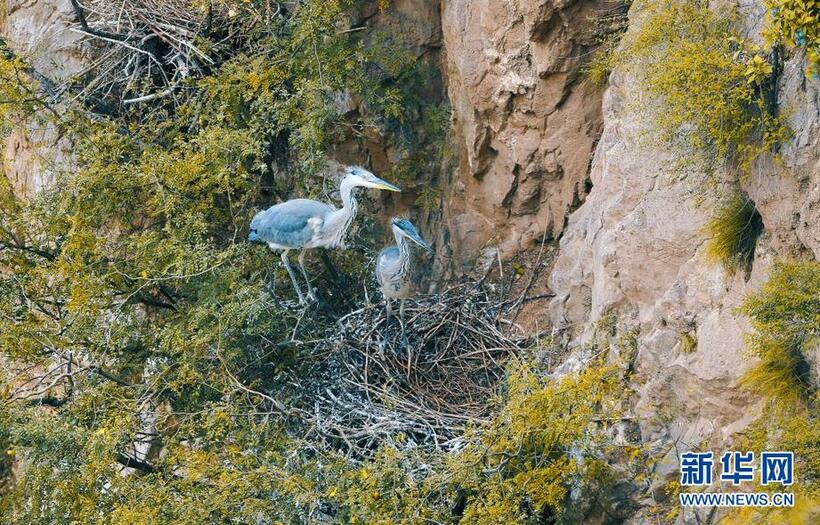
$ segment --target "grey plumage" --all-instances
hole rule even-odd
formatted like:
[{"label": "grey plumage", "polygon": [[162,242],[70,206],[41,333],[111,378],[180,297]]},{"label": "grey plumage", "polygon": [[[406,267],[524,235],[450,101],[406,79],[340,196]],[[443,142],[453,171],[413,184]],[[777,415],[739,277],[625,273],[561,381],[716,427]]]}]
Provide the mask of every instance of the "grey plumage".
[{"label": "grey plumage", "polygon": [[385,297],[394,298],[405,296],[409,294],[406,277],[407,267],[405,260],[402,256],[398,247],[394,245],[384,248],[379,254],[377,259],[376,276],[383,293]]},{"label": "grey plumage", "polygon": [[248,239],[253,242],[263,242],[273,250],[281,250],[283,263],[287,270],[301,304],[306,302],[288,258],[288,250],[297,249],[301,250],[298,257],[300,269],[308,288],[308,298],[315,300],[315,295],[304,267],[305,250],[314,247],[343,248],[346,234],[357,212],[357,202],[352,191],[357,187],[366,187],[401,192],[399,188],[383,180],[361,167],[349,167],[340,185],[340,194],[343,206],[338,209],[328,204],[308,199],[295,199],[278,204],[258,213],[251,221]]},{"label": "grey plumage", "polygon": [[412,293],[413,260],[409,250],[409,241],[411,241],[429,253],[433,253],[432,249],[423,239],[415,227],[408,219],[394,218],[392,222],[392,230],[397,244],[384,248],[377,257],[375,274],[378,282],[386,301],[387,318],[385,325],[385,331],[389,323],[392,309],[392,300],[396,299],[400,300],[400,326],[404,335],[404,309],[405,301]]},{"label": "grey plumage", "polygon": [[[317,201],[306,199],[294,199],[274,206],[257,214],[250,223],[251,235],[269,244],[273,244],[292,249],[304,247],[310,243],[319,228],[324,224],[326,217],[336,209],[330,205]],[[257,240],[253,238],[249,240]]]}]

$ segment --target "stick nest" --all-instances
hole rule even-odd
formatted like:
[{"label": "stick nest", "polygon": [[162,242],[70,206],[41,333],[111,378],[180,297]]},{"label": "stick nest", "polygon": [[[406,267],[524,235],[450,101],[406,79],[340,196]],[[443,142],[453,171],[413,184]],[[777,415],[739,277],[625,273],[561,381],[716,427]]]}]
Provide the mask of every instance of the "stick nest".
[{"label": "stick nest", "polygon": [[[223,2],[179,0],[123,0],[116,2],[105,0],[71,0],[74,23],[70,29],[97,46],[94,58],[82,74],[86,77],[82,94],[95,94],[103,98],[120,97],[119,103],[126,105],[135,104],[169,96],[183,96],[187,78],[200,76],[218,64],[220,57],[241,39],[242,30],[258,21],[259,16],[249,16],[250,8],[244,10],[242,20]],[[280,5],[274,2],[265,7],[265,13],[280,10]]]},{"label": "stick nest", "polygon": [[324,356],[325,380],[315,384],[314,427],[321,439],[333,441],[329,445],[348,449],[354,455],[367,453],[384,441],[403,442],[406,446],[456,448],[467,424],[485,421],[490,416],[497,386],[504,375],[506,359],[518,354],[525,341],[505,334],[503,316],[510,308],[510,301],[503,301],[494,296],[493,290],[482,284],[471,283],[455,286],[437,295],[406,301],[406,339],[402,337],[397,315],[385,330],[386,314],[384,304],[368,305],[341,318],[317,347],[317,355]]}]

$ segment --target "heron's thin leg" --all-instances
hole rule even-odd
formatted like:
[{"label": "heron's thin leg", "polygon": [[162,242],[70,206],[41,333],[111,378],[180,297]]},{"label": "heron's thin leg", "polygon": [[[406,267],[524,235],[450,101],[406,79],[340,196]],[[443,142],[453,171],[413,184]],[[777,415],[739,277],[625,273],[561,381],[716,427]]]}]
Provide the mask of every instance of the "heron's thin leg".
[{"label": "heron's thin leg", "polygon": [[300,304],[305,304],[305,299],[303,294],[299,286],[295,275],[288,258],[288,250],[282,250],[281,258],[290,277],[293,286],[298,295]]},{"label": "heron's thin leg", "polygon": [[302,249],[298,256],[298,261],[301,272],[306,282],[308,290],[308,298],[315,301],[316,297],[312,286],[309,278],[305,269],[304,262],[304,258],[306,253],[306,249]]},{"label": "heron's thin leg", "polygon": [[408,342],[406,335],[405,325],[404,321],[405,313],[405,300],[403,297],[400,301],[399,315],[399,319],[401,331],[402,341],[406,346]]},{"label": "heron's thin leg", "polygon": [[383,329],[383,339],[382,343],[384,347],[386,347],[388,338],[388,331],[391,315],[392,307],[390,298],[385,298],[386,302],[386,316],[385,323]]}]

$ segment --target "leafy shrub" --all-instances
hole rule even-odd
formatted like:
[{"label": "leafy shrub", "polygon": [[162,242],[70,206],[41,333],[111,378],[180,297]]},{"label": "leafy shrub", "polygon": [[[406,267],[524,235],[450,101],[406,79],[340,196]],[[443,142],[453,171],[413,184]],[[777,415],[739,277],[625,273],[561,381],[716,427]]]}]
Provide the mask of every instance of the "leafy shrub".
[{"label": "leafy shrub", "polygon": [[514,365],[510,372],[504,404],[492,421],[477,427],[465,436],[463,449],[446,456],[432,457],[386,447],[358,470],[348,472],[327,494],[338,502],[344,520],[354,523],[413,523],[434,522],[494,525],[498,523],[540,523],[545,521],[580,520],[582,512],[601,513],[606,510],[608,489],[616,477],[604,459],[608,446],[604,432],[596,427],[595,420],[618,418],[616,407],[621,386],[619,377],[612,367],[597,365],[558,380],[545,380],[542,373],[527,365]]},{"label": "leafy shrub", "polygon": [[598,86],[602,86],[606,85],[610,74],[618,62],[617,53],[621,35],[620,33],[614,33],[602,38],[598,48],[595,50],[589,63],[584,66],[582,70],[593,85]]},{"label": "leafy shrub", "polygon": [[0,500],[6,490],[7,484],[11,482],[13,462],[17,452],[12,448],[9,440],[8,431],[2,417],[0,417]]},{"label": "leafy shrub", "polygon": [[774,266],[770,278],[763,286],[760,292],[748,298],[739,311],[751,318],[755,333],[748,340],[749,348],[761,360],[749,373],[745,382],[767,397],[792,403],[813,397],[815,393],[809,382],[809,369],[806,358],[811,344],[817,344],[820,337],[820,263],[815,262],[799,263],[779,263]]},{"label": "leafy shrub", "polygon": [[582,67],[582,71],[595,86],[602,86],[606,84],[610,74],[618,61],[616,53],[623,34],[627,30],[628,24],[627,12],[631,3],[629,0],[621,2],[616,2],[602,11],[597,13],[593,20],[595,34],[598,46],[592,55],[590,61]]},{"label": "leafy shrub", "polygon": [[[355,127],[412,124],[419,116],[408,112],[395,81],[409,66],[392,53],[389,69],[378,61],[389,54],[380,45],[364,46],[362,32],[342,30],[353,1],[306,1],[283,17],[267,2],[257,2],[257,13],[270,13],[211,69],[185,83],[183,98],[158,98],[108,117],[90,113],[86,105],[64,106],[40,112],[72,140],[74,165],[57,173],[55,184],[23,202],[4,177],[0,178],[0,389],[4,393],[0,437],[20,457],[21,475],[0,499],[2,523],[205,523],[309,520],[317,511],[326,479],[336,480],[343,461],[305,441],[304,392],[294,390],[288,377],[327,373],[323,357],[312,355],[308,343],[326,328],[322,312],[301,312],[288,308],[276,284],[287,281],[273,253],[245,242],[247,224],[257,209],[294,194],[318,196],[324,188],[318,173],[331,146]],[[44,109],[47,100],[30,77],[22,60],[7,56],[0,60],[0,88],[4,122]],[[313,275],[326,290],[328,307],[344,313],[360,299],[361,287],[334,289],[327,275]],[[366,248],[332,255],[345,271],[366,271]],[[371,114],[358,117],[340,114],[336,98],[341,92],[364,102]],[[42,393],[18,391],[30,371],[54,369],[41,385],[56,384]],[[151,444],[152,454],[142,462],[133,462],[134,442]],[[427,146],[427,135],[407,145],[408,156]],[[252,2],[232,2],[240,15]],[[71,380],[59,374],[70,367]],[[136,473],[122,475],[126,464]]]},{"label": "leafy shrub", "polygon": [[[737,511],[729,522],[746,523],[757,521],[771,523],[816,523],[820,516],[820,400],[816,384],[812,384],[806,355],[820,341],[820,262],[781,262],[774,265],[769,279],[758,292],[747,298],[739,311],[750,318],[754,331],[748,338],[747,347],[759,360],[743,378],[743,384],[767,399],[762,418],[752,424],[738,444],[744,450],[785,450],[795,452],[795,482],[791,489],[796,493],[794,509]],[[758,486],[757,490],[778,490],[770,486]]]},{"label": "leafy shrub", "polygon": [[709,237],[706,247],[706,257],[713,262],[723,264],[729,271],[733,272],[739,268],[749,268],[753,259],[757,239],[763,230],[762,218],[755,205],[748,197],[740,193],[736,193],[729,196],[720,204],[706,227],[706,232]]},{"label": "leafy shrub", "polygon": [[758,49],[735,30],[736,12],[729,8],[710,9],[705,3],[689,0],[652,0],[635,6],[633,22],[637,29],[626,33],[619,53],[623,64],[638,81],[643,93],[640,110],[653,122],[659,139],[679,147],[689,156],[709,169],[713,169],[729,161],[737,163],[742,173],[747,171],[755,159],[789,136],[789,132],[782,119],[767,111],[763,80],[771,71]]},{"label": "leafy shrub", "polygon": [[692,335],[688,333],[685,333],[680,336],[679,343],[679,347],[681,352],[686,354],[691,353],[696,351],[698,343],[696,338]]},{"label": "leafy shrub", "polygon": [[816,80],[820,77],[820,4],[813,0],[770,0],[765,3],[770,10],[769,17],[769,26],[766,32],[767,39],[770,43],[777,42],[792,46],[805,48],[807,61],[806,74]]}]

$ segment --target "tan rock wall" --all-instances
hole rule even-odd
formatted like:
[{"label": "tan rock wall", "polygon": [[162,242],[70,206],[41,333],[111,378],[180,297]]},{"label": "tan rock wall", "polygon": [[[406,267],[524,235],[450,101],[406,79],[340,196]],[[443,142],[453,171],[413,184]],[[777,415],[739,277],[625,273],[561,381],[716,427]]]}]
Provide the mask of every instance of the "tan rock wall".
[{"label": "tan rock wall", "polygon": [[448,94],[452,105],[456,140],[461,162],[447,189],[444,213],[455,273],[469,268],[483,248],[496,245],[505,258],[530,247],[547,230],[554,236],[562,231],[568,211],[583,198],[590,158],[601,127],[600,93],[585,82],[579,70],[584,57],[594,44],[590,18],[595,17],[597,2],[581,0],[547,1],[445,0],[442,4],[442,26]]},{"label": "tan rock wall", "polygon": [[[59,83],[82,71],[86,59],[81,46],[82,35],[70,30],[74,17],[70,0],[6,0],[0,13],[0,34],[13,52],[29,61],[38,72]],[[27,119],[20,122],[5,140],[2,156],[3,170],[19,195],[30,195],[40,190],[52,180],[55,170],[69,162],[69,146],[52,124],[44,125],[33,119]]]},{"label": "tan rock wall", "polygon": [[[761,415],[761,402],[738,386],[738,381],[754,359],[744,351],[744,335],[751,327],[735,310],[747,295],[759,289],[775,259],[798,256],[819,258],[820,221],[818,199],[820,188],[820,83],[802,78],[803,56],[799,54],[786,63],[780,83],[780,106],[786,110],[796,135],[781,151],[784,167],[769,158],[760,159],[750,177],[740,183],[758,207],[765,226],[748,280],[742,271],[732,275],[704,260],[705,227],[714,209],[714,201],[696,202],[703,174],[693,173],[683,176],[668,168],[679,154],[659,144],[649,147],[643,138],[652,127],[631,109],[641,87],[616,69],[604,98],[604,128],[594,156],[591,173],[593,187],[585,202],[571,216],[562,238],[550,285],[557,295],[551,305],[551,318],[572,348],[591,344],[597,323],[607,315],[614,315],[622,327],[636,327],[640,330],[635,361],[633,410],[643,443],[660,456],[664,456],[652,484],[657,497],[667,476],[677,476],[677,451],[701,446],[726,447],[737,432]],[[698,342],[693,352],[685,352],[684,335]],[[750,28],[761,15],[759,8],[749,12]],[[639,514],[633,522],[643,523]]]}]

